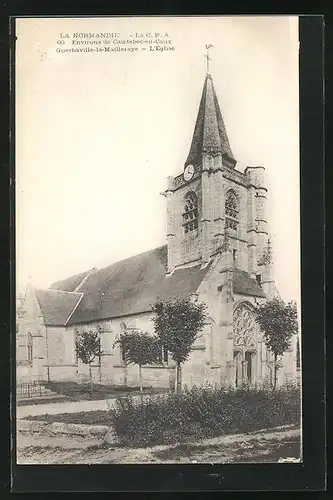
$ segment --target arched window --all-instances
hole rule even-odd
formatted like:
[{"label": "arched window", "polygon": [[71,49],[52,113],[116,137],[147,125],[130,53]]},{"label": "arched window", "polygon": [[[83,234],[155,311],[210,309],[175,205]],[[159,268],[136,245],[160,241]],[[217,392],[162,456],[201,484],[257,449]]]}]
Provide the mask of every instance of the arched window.
[{"label": "arched window", "polygon": [[253,311],[251,307],[246,303],[242,303],[234,310],[233,317],[233,328],[234,344],[235,348],[242,348],[243,350],[250,349],[257,349],[257,344],[258,326],[255,320],[255,316]]},{"label": "arched window", "polygon": [[27,337],[27,357],[29,365],[31,366],[33,362],[33,340],[32,336],[30,332],[28,332]]},{"label": "arched window", "polygon": [[234,310],[233,317],[233,339],[234,351],[235,373],[235,386],[237,387],[243,383],[252,384],[255,382],[255,374],[256,358],[257,344],[258,326],[255,320],[255,316],[250,305],[246,303],[242,303]]},{"label": "arched window", "polygon": [[227,192],[226,200],[225,204],[226,228],[227,229],[237,230],[239,210],[239,206],[238,199],[236,193],[232,190],[231,190]]},{"label": "arched window", "polygon": [[183,216],[183,220],[184,232],[187,233],[194,230],[198,229],[198,202],[197,195],[193,192],[189,192],[185,197],[185,202]]}]

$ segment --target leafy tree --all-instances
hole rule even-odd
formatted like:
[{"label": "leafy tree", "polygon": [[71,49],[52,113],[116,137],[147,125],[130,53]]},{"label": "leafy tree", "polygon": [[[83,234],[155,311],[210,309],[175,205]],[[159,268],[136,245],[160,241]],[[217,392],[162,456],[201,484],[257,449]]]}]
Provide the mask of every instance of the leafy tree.
[{"label": "leafy tree", "polygon": [[115,343],[120,345],[126,363],[131,364],[129,363],[137,364],[139,368],[140,391],[142,392],[143,388],[142,375],[142,366],[145,365],[159,362],[160,354],[160,344],[158,338],[153,336],[150,334],[145,332],[141,332],[137,330],[123,332],[118,338]]},{"label": "leafy tree", "polygon": [[203,329],[206,317],[206,308],[205,304],[192,302],[189,298],[181,299],[177,299],[166,301],[159,300],[154,304],[153,309],[155,315],[153,319],[155,331],[160,340],[161,344],[169,351],[176,363],[176,389],[179,393],[181,389],[181,366],[188,358],[190,354],[192,346],[199,332]]},{"label": "leafy tree", "polygon": [[76,330],[75,340],[76,352],[77,356],[83,363],[88,365],[89,367],[90,393],[92,394],[93,385],[92,380],[92,376],[91,365],[96,357],[100,357],[102,353],[101,349],[100,340],[100,329],[98,326],[97,330],[80,331]]},{"label": "leafy tree", "polygon": [[290,347],[292,336],[298,332],[297,309],[296,303],[292,301],[287,303],[279,298],[275,298],[267,302],[256,305],[255,312],[257,321],[263,333],[265,343],[268,348],[274,355],[274,388],[276,388],[277,380],[277,372],[279,367],[278,356],[282,356],[289,347]]}]

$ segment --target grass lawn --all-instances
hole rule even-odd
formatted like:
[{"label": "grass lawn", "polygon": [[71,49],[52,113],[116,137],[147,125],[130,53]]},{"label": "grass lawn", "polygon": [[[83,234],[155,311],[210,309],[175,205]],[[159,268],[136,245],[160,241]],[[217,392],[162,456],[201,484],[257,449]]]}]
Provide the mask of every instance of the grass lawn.
[{"label": "grass lawn", "polygon": [[[55,402],[66,402],[88,400],[98,400],[109,399],[121,396],[125,396],[131,394],[140,394],[139,387],[112,386],[104,385],[94,385],[92,395],[90,392],[90,388],[89,384],[79,384],[72,382],[52,382],[43,384],[57,395],[53,398]],[[42,404],[52,402],[52,397],[48,397],[46,398],[23,399],[17,401],[17,406],[23,406],[35,404]],[[145,395],[154,394],[168,391],[168,389],[147,387],[142,389]]]},{"label": "grass lawn", "polygon": [[110,414],[108,410],[98,410],[94,411],[83,412],[73,413],[51,414],[47,414],[25,417],[26,420],[43,421],[50,422],[59,422],[71,424],[101,425],[111,425],[111,421]]}]

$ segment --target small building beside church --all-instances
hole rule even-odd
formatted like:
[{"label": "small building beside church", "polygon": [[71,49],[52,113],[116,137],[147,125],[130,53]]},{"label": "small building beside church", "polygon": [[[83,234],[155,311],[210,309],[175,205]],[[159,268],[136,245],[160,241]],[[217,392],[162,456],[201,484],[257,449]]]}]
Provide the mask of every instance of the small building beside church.
[{"label": "small building beside church", "polygon": [[[75,332],[87,330],[100,331],[101,354],[92,367],[94,381],[103,384],[138,386],[138,368],[132,365],[126,366],[119,348],[113,346],[117,337],[122,331],[133,329],[153,332],[152,307],[157,298],[190,297],[207,305],[209,316],[203,329],[194,344],[189,359],[182,368],[182,382],[188,386],[221,383],[238,387],[243,383],[256,384],[271,383],[273,376],[273,355],[267,350],[253,312],[255,302],[269,300],[278,294],[274,280],[272,252],[266,215],[267,189],[265,183],[265,170],[263,166],[248,166],[244,169],[237,169],[237,161],[232,152],[211,76],[207,72],[188,156],[179,175],[168,178],[165,192],[167,219],[166,245],[131,257],[102,269],[92,269],[55,283],[45,290],[36,289],[29,285],[17,311],[18,318],[17,337],[17,378],[34,378],[52,381],[84,381],[88,379],[88,368],[77,359],[75,348]],[[169,353],[162,351],[160,364],[143,366],[143,381],[145,386],[160,387],[175,387],[175,365]],[[278,374],[278,385],[297,377],[297,339],[293,338],[289,351],[284,354]]]}]

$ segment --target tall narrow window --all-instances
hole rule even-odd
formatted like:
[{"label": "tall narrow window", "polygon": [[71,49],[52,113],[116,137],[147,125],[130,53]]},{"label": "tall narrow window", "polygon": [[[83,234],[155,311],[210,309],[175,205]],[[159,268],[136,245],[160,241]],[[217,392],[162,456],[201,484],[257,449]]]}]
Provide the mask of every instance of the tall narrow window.
[{"label": "tall narrow window", "polygon": [[231,190],[227,192],[227,193],[225,205],[225,212],[226,220],[225,225],[226,223],[226,229],[231,229],[237,231],[238,221],[239,209],[238,205],[238,201],[236,193],[232,190]]},{"label": "tall narrow window", "polygon": [[242,355],[241,351],[237,350],[235,350],[233,354],[235,366],[235,386],[238,387],[241,383],[241,355]]},{"label": "tall narrow window", "polygon": [[33,363],[33,340],[32,336],[30,332],[28,332],[27,337],[27,353],[28,363],[31,367]]},{"label": "tall narrow window", "polygon": [[197,195],[193,192],[189,192],[185,197],[184,211],[182,215],[183,217],[183,222],[184,232],[187,233],[194,230],[198,229],[198,202]]}]

